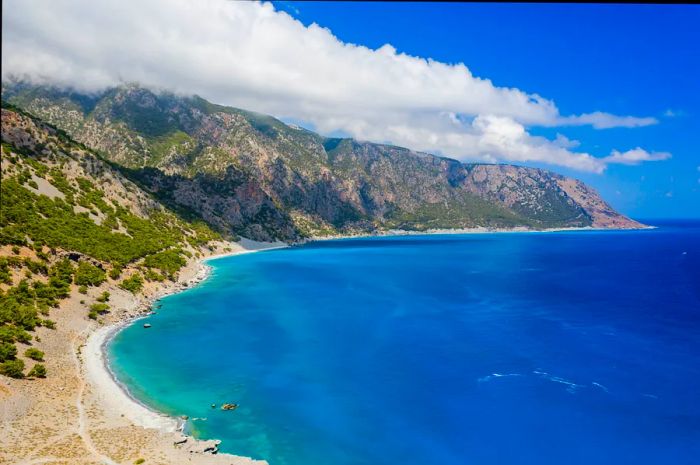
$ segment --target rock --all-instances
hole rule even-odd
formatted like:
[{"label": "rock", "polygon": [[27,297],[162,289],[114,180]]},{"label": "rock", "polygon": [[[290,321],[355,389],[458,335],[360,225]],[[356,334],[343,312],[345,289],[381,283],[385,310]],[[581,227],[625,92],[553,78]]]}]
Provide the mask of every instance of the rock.
[{"label": "rock", "polygon": [[151,324],[147,323],[146,323],[142,326],[145,328],[150,328],[151,326]]},{"label": "rock", "polygon": [[181,433],[180,434],[176,439],[175,438],[174,444],[177,445],[185,444],[189,439],[189,437]]},{"label": "rock", "polygon": [[224,410],[235,410],[238,406],[238,404],[237,404],[226,403],[222,405],[221,409]]}]

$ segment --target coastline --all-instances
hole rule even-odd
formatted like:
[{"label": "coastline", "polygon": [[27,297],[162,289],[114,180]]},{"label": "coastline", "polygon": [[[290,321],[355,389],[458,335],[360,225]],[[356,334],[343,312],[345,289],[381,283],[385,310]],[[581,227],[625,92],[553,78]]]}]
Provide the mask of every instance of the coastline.
[{"label": "coastline", "polygon": [[[54,355],[46,362],[51,375],[41,382],[7,379],[0,384],[0,464],[6,458],[12,463],[28,465],[49,458],[66,457],[65,463],[133,463],[136,459],[145,458],[151,464],[189,463],[193,465],[262,465],[267,462],[217,452],[218,440],[197,440],[182,433],[185,422],[144,405],[114,376],[106,349],[109,342],[120,330],[146,316],[158,299],[196,286],[210,275],[212,268],[207,262],[224,257],[290,246],[284,243],[261,243],[244,239],[238,242],[218,242],[199,250],[203,256],[190,258],[181,271],[176,282],[147,282],[141,294],[134,295],[111,283],[90,289],[88,295],[80,294],[74,284],[71,294],[52,315],[58,320],[56,330],[40,328],[36,331],[46,349]],[[376,236],[489,233],[553,232],[522,229],[489,230],[484,227],[464,230],[384,231],[371,234],[310,238],[300,242]],[[110,312],[97,322],[85,318],[86,307],[104,291],[110,291]],[[589,232],[595,228],[577,228]],[[615,231],[610,228],[600,228],[604,231]]]},{"label": "coastline", "polygon": [[229,249],[234,246],[239,249],[212,254],[194,260],[187,266],[195,266],[194,276],[181,276],[177,282],[169,283],[150,296],[136,299],[126,306],[124,315],[109,323],[91,328],[85,343],[80,350],[82,365],[86,380],[95,390],[95,398],[106,410],[119,415],[137,427],[156,430],[160,433],[171,437],[173,446],[205,457],[217,458],[232,464],[266,464],[266,462],[218,452],[219,440],[199,440],[184,434],[185,420],[173,417],[148,407],[132,394],[126,385],[119,381],[111,367],[107,347],[111,340],[122,330],[149,315],[153,306],[159,299],[195,287],[210,276],[212,268],[207,262],[220,258],[288,247],[285,242],[265,243],[244,239],[240,242],[227,244]]},{"label": "coastline", "polygon": [[[94,329],[89,335],[84,348],[84,365],[88,376],[101,393],[104,403],[136,425],[145,428],[157,429],[165,433],[182,433],[186,422],[179,418],[172,417],[147,406],[135,397],[124,384],[119,381],[111,368],[107,348],[111,340],[123,329],[135,323],[149,314],[153,305],[162,298],[191,288],[205,281],[211,274],[210,261],[231,256],[290,247],[285,243],[261,243],[244,239],[241,242],[245,249],[214,254],[194,260],[198,270],[193,277],[171,284],[155,294],[139,302],[135,313],[131,313],[115,322]],[[301,243],[331,240],[374,237],[384,237],[418,235],[517,233],[536,233],[578,231],[629,231],[633,229],[620,229],[585,227],[578,228],[553,228],[538,230],[523,228],[494,228],[436,229],[423,231],[391,230],[365,234],[312,237]],[[656,229],[654,225],[633,230]]]},{"label": "coastline", "polygon": [[149,315],[154,304],[159,300],[167,296],[181,292],[194,287],[206,280],[210,276],[212,268],[206,262],[220,258],[288,247],[286,243],[262,243],[244,239],[238,243],[244,249],[210,255],[196,260],[197,272],[193,277],[173,283],[151,296],[139,302],[135,314],[131,314],[113,323],[98,327],[89,334],[83,350],[85,369],[90,380],[101,392],[105,404],[110,404],[112,408],[139,427],[158,429],[167,433],[182,432],[185,424],[182,419],[172,417],[150,408],[137,399],[123,383],[119,381],[111,368],[107,348],[111,340],[123,329],[133,324]]},{"label": "coastline", "polygon": [[444,235],[477,234],[496,234],[509,233],[513,234],[530,233],[580,232],[591,232],[595,231],[606,232],[625,232],[649,230],[657,229],[657,226],[649,225],[641,225],[643,226],[631,228],[597,227],[592,226],[551,228],[535,229],[525,227],[503,228],[493,228],[479,227],[469,228],[447,229],[407,230],[397,229],[378,231],[371,233],[343,234],[324,236],[313,236],[301,242],[303,243],[331,240],[344,239],[376,237],[406,236],[417,235]]}]

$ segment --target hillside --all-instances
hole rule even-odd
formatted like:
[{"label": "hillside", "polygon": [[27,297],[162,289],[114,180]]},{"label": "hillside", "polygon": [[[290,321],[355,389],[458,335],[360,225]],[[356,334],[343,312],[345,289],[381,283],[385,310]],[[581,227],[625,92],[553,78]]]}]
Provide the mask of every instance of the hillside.
[{"label": "hillside", "polygon": [[633,228],[641,225],[615,212],[597,193],[580,182],[545,170],[505,165],[469,164],[393,146],[325,137],[260,114],[213,104],[198,97],[183,97],[168,93],[156,93],[133,84],[90,95],[23,84],[4,84],[3,98],[50,122],[123,169],[125,175],[164,204],[186,216],[200,218],[222,234],[237,234],[261,240],[296,240],[307,236],[398,229],[421,230],[447,228],[524,226],[535,229],[559,227],[600,227]]},{"label": "hillside", "polygon": [[[16,345],[32,343],[32,332],[38,327],[54,328],[49,312],[75,291],[87,297],[89,289],[107,282],[135,294],[152,282],[174,281],[180,268],[191,258],[198,257],[209,243],[221,237],[200,221],[190,221],[164,207],[110,165],[84,146],[71,140],[66,134],[17,109],[2,108],[2,182],[0,186],[0,362],[0,372],[13,377],[24,376],[26,363],[44,358],[38,349]],[[86,318],[99,319],[110,310],[108,293],[84,306]]]}]

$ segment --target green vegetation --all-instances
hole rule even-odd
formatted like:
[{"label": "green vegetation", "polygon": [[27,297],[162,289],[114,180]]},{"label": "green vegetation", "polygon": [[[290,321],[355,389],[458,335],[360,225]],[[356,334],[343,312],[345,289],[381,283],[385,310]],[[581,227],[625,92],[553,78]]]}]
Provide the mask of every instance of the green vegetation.
[{"label": "green vegetation", "polygon": [[122,270],[123,269],[119,266],[114,266],[109,272],[109,277],[114,280],[118,279],[121,274]]},{"label": "green vegetation", "polygon": [[166,277],[159,273],[151,269],[146,269],[144,273],[144,277],[147,281],[151,281],[162,282],[166,279]]},{"label": "green vegetation", "polygon": [[110,308],[108,304],[101,302],[97,303],[91,304],[88,315],[89,319],[96,319],[98,315],[101,315],[108,312]]},{"label": "green vegetation", "polygon": [[76,270],[74,280],[75,284],[83,286],[98,286],[106,280],[106,273],[100,268],[85,261],[80,261]]},{"label": "green vegetation", "polygon": [[417,208],[411,212],[395,208],[387,217],[386,227],[410,230],[418,230],[458,228],[465,228],[477,226],[494,227],[508,227],[531,224],[527,219],[523,218],[504,208],[499,207],[475,196],[464,196],[464,198],[450,202],[424,205]]},{"label": "green vegetation", "polygon": [[42,351],[32,347],[26,350],[24,354],[27,357],[36,361],[43,361],[43,358],[45,354]]},{"label": "green vegetation", "polygon": [[19,359],[14,359],[12,360],[8,360],[4,362],[0,363],[0,374],[10,377],[15,378],[23,378],[24,376],[23,371],[25,366],[23,361]]},{"label": "green vegetation", "polygon": [[140,274],[136,273],[129,278],[123,280],[119,285],[119,287],[135,294],[141,291],[144,281]]},{"label": "green vegetation", "polygon": [[47,371],[44,365],[40,363],[36,363],[32,368],[28,373],[27,376],[28,377],[46,378]]},{"label": "green vegetation", "polygon": [[96,300],[103,303],[109,301],[110,295],[111,294],[107,291],[103,291],[102,293]]},{"label": "green vegetation", "polygon": [[144,266],[151,268],[155,268],[161,271],[171,278],[186,264],[186,259],[181,255],[182,251],[179,249],[171,249],[148,256],[143,262]]},{"label": "green vegetation", "polygon": [[134,463],[137,465],[140,465],[144,463],[145,463],[145,459],[141,458],[137,459]]},{"label": "green vegetation", "polygon": [[0,342],[0,362],[6,362],[4,361],[15,359],[17,352],[17,348],[12,344],[5,342]]}]

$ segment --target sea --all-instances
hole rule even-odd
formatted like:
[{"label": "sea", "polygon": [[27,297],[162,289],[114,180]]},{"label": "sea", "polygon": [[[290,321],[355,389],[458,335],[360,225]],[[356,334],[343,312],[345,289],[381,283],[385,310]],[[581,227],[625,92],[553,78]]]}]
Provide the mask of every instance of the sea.
[{"label": "sea", "polygon": [[[277,250],[211,260],[212,275],[200,285],[156,302],[155,314],[119,331],[106,349],[113,372],[134,397],[145,405],[173,416],[188,416],[187,431],[200,439],[221,439],[220,451],[266,460],[272,465],[462,464],[466,465],[617,464],[700,464],[700,221],[655,221],[656,229],[628,231],[585,231],[397,236],[320,241]],[[223,403],[238,404],[235,410],[221,410]]]}]

